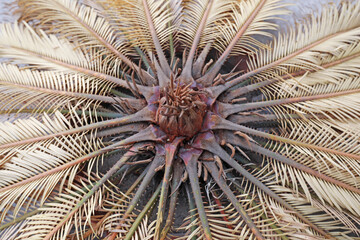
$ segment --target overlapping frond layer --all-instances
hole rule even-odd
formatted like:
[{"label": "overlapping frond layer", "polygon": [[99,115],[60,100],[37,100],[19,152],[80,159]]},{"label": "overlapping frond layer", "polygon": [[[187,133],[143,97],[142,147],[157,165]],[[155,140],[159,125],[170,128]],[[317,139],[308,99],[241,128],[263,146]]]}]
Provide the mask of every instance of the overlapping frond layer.
[{"label": "overlapping frond layer", "polygon": [[[284,136],[292,139],[297,138],[301,141],[310,143],[311,144],[321,146],[355,154],[359,154],[360,150],[357,142],[359,137],[359,132],[355,126],[360,123],[358,121],[351,124],[343,124],[340,122],[333,122],[325,121],[321,123],[318,121],[309,120],[309,122],[305,123],[301,121],[286,122],[288,127],[295,127],[293,132],[284,130]],[[360,169],[357,165],[358,160],[353,159],[328,153],[325,151],[319,151],[308,149],[298,146],[283,144],[279,144],[277,148],[275,145],[270,146],[276,151],[279,151],[284,155],[327,175],[348,183],[358,188]]]},{"label": "overlapping frond layer", "polygon": [[[16,86],[2,85],[0,88],[0,92],[1,96],[0,99],[1,103],[0,107],[3,114],[12,113],[28,113],[28,115],[23,115],[19,114],[18,116],[24,117],[28,117],[36,113],[43,112],[47,112],[52,113],[55,109],[59,110],[64,109],[71,109],[80,105],[82,100],[74,97],[63,96],[54,94],[50,94],[38,91],[33,91],[26,88],[20,88]],[[74,105],[74,100],[81,100],[75,104]]]},{"label": "overlapping frond layer", "polygon": [[127,47],[127,43],[123,37],[116,31],[106,19],[98,15],[98,13],[92,8],[81,4],[75,1],[67,0],[62,0],[48,1],[45,0],[41,1],[18,1],[22,10],[23,18],[27,20],[36,20],[43,25],[49,26],[47,30],[51,33],[59,33],[63,36],[65,36],[71,40],[76,42],[86,48],[93,47],[98,47],[95,57],[100,58],[104,58],[103,63],[110,66],[118,66],[121,61],[125,61],[128,66],[130,61],[126,56],[132,53],[132,50]]},{"label": "overlapping frond layer", "polygon": [[[90,190],[94,182],[90,182],[86,179],[81,179],[73,183],[61,193],[56,196],[52,202],[47,203],[39,209],[39,212],[33,216],[28,218],[28,221],[22,230],[21,230],[17,239],[44,239],[47,235],[50,229],[55,227],[64,220],[68,213],[77,205]],[[87,228],[92,224],[91,219],[97,209],[102,206],[104,188],[101,188],[93,194],[92,198],[91,198],[81,205],[81,206],[71,218],[65,220],[66,221],[61,229],[53,236],[49,239],[64,239],[71,234],[75,237],[80,238]],[[77,230],[75,233],[72,233],[72,225],[74,224]]]},{"label": "overlapping frond layer", "polygon": [[[288,202],[292,204],[297,210],[308,216],[310,220],[322,228],[332,232],[333,236],[337,239],[347,239],[352,238],[349,232],[355,233],[358,237],[360,233],[356,224],[360,224],[358,220],[345,211],[338,210],[333,206],[323,203],[315,199],[310,203],[303,193],[295,193],[293,189],[277,185],[269,186]],[[285,224],[294,225],[303,230],[302,232],[295,232],[291,234],[292,237],[297,238],[309,238],[314,237],[313,232],[305,225],[297,220],[280,206],[273,202],[266,200],[270,206],[272,206],[273,210],[279,217],[279,221]],[[324,239],[320,236],[317,236],[316,239]]]},{"label": "overlapping frond layer", "polygon": [[130,239],[133,240],[149,240],[153,238],[155,229],[154,225],[157,223],[154,221],[150,223],[149,224],[149,220],[147,216],[145,216],[141,223],[141,224],[137,230],[134,234],[134,236]]},{"label": "overlapping frond layer", "polygon": [[[246,239],[254,239],[256,238],[251,227],[246,222],[236,209],[218,188],[212,179],[210,180],[204,189],[206,193],[204,200],[205,209],[213,239],[238,239],[239,235]],[[283,230],[292,231],[291,226],[281,225],[277,225],[277,216],[274,215],[270,207],[264,204],[264,200],[260,190],[253,186],[252,183],[242,178],[237,178],[232,175],[231,169],[226,169],[223,174],[227,179],[227,183],[235,194],[240,194],[236,196],[237,201],[246,212],[261,234],[266,239],[279,239],[286,234]],[[203,238],[203,233],[199,216],[196,212],[192,212],[189,217],[185,219],[184,226],[179,229],[188,230],[192,229],[191,234],[178,239],[191,239],[194,235],[198,238]],[[263,177],[266,181],[270,181],[272,177],[268,175]],[[256,170],[254,175],[259,175]],[[262,171],[259,172],[261,176]]]},{"label": "overlapping frond layer", "polygon": [[[270,184],[278,184],[278,180],[274,177],[277,175],[270,171],[270,175],[258,168],[253,162],[261,161],[259,158],[257,161],[254,155],[252,155],[251,159],[240,149],[238,149],[240,154],[244,156],[244,157],[235,156],[236,159],[243,164],[243,168],[237,163],[218,146],[218,147],[213,143],[204,143],[202,146],[220,155],[222,159],[229,164],[244,177],[245,181],[248,182],[244,187],[251,190],[257,188],[256,192],[264,194],[268,198],[279,204],[288,211],[293,213],[295,217],[305,223],[315,232],[324,236],[330,236],[330,234],[321,229],[310,220],[300,211],[295,210],[290,204],[282,199],[282,197],[269,189]],[[329,182],[321,180],[316,177],[303,172],[302,167],[298,167],[294,172],[300,172],[300,176],[305,175],[313,180],[313,184],[318,184],[310,187],[318,188],[315,190],[319,191],[319,182],[326,182],[326,189],[330,188],[334,188],[341,192],[341,194],[347,194],[350,200],[350,196],[352,201],[356,200],[357,196],[355,193],[342,188]],[[259,149],[253,144],[249,143],[245,143],[245,141],[240,139],[231,139],[231,135],[224,135],[224,139],[229,141],[236,146],[240,143],[243,148],[245,144],[250,144],[249,150],[263,154],[265,153],[258,151]],[[285,161],[274,153],[272,156],[274,160],[286,163],[290,161]],[[244,168],[253,166],[254,170],[252,174]],[[301,188],[304,181],[300,180],[297,186],[297,187]],[[290,167],[294,164],[284,165],[284,168]],[[217,150],[213,150],[208,146],[212,146]],[[260,199],[264,199],[264,197],[259,197]],[[295,174],[288,173],[292,176]],[[249,190],[243,190],[246,192]]]},{"label": "overlapping frond layer", "polygon": [[119,79],[118,76],[123,74],[123,72],[119,72],[117,68],[104,63],[102,58],[96,57],[97,51],[95,48],[87,50],[82,49],[75,44],[64,38],[60,38],[55,35],[48,35],[41,30],[36,30],[40,33],[38,33],[26,23],[18,24],[0,24],[0,56],[6,58],[7,61],[29,68],[35,68],[39,70],[47,70],[60,71],[66,74],[70,73],[83,74],[94,78],[98,78],[127,87],[126,81]]},{"label": "overlapping frond layer", "polygon": [[171,24],[173,27],[172,32],[173,30],[173,36],[175,44],[176,45],[178,44],[179,40],[179,34],[181,26],[181,25],[183,22],[183,17],[184,19],[183,13],[184,9],[183,2],[182,0],[170,0],[169,2],[169,6],[171,13]]},{"label": "overlapping frond layer", "polygon": [[[358,77],[360,73],[359,62],[360,64],[360,47],[359,40],[351,41],[351,44],[346,44],[342,45],[342,49],[338,51],[335,55],[326,56],[320,59],[322,69],[315,71],[306,72],[301,71],[297,74],[303,76],[288,79],[271,85],[263,89],[265,95],[271,99],[293,97],[307,96],[337,92],[353,89],[358,89],[360,84]],[[274,96],[274,89],[278,93]]]},{"label": "overlapping frond layer", "polygon": [[[174,30],[173,26],[171,26],[171,22],[177,17],[171,15],[170,2],[164,4],[163,2],[151,0],[146,1],[136,0],[119,1],[121,0],[108,4],[117,10],[117,16],[116,20],[119,26],[118,28],[130,43],[133,47],[138,47],[148,54],[156,54],[156,47],[152,37],[151,29],[148,26],[153,25],[155,33],[153,32],[157,37],[162,49],[167,49],[169,45],[169,40]],[[149,10],[149,15],[147,15],[147,10]]]},{"label": "overlapping frond layer", "polygon": [[[217,0],[213,1],[205,0],[199,0],[197,1],[184,1],[183,4],[184,9],[183,12],[183,19],[180,31],[179,37],[184,48],[190,49],[202,21],[206,21],[200,36],[200,40],[197,49],[201,49],[208,43],[212,43],[216,38],[219,32],[217,28],[221,20],[229,18],[230,13],[232,5],[236,2],[232,0],[221,1]],[[209,10],[206,8],[210,8]]]},{"label": "overlapping frond layer", "polygon": [[[262,81],[266,78],[281,80],[261,89],[267,99],[284,99],[284,105],[267,108],[277,115],[281,126],[277,133],[288,139],[296,139],[297,142],[321,147],[325,150],[316,150],[295,144],[288,144],[285,138],[277,143],[273,142],[266,147],[326,175],[358,188],[359,176],[358,160],[328,152],[325,149],[336,149],[341,152],[359,155],[358,139],[360,134],[354,128],[359,122],[359,104],[358,100],[359,78],[359,16],[352,13],[360,11],[360,3],[353,4],[343,4],[340,11],[336,8],[330,8],[321,15],[310,20],[308,24],[285,36],[281,36],[276,40],[272,50],[263,50],[256,56],[257,60],[250,63],[250,68],[254,69],[274,65],[270,70],[255,76],[256,81]],[[295,194],[301,193],[312,206],[316,200],[324,205],[328,204],[338,211],[348,211],[349,215],[356,219],[359,214],[357,210],[359,196],[355,193],[338,187],[278,161],[269,159],[279,180],[285,186],[291,188]],[[305,96],[319,96],[318,100],[300,100]],[[299,97],[298,103],[286,103],[287,99]],[[283,117],[292,114],[299,115],[299,120]],[[331,96],[331,95],[344,92],[342,96]],[[292,74],[294,78],[288,78],[287,73]]]},{"label": "overlapping frond layer", "polygon": [[[316,118],[329,119],[335,125],[339,125],[341,122],[351,124],[357,122],[360,116],[358,111],[359,107],[358,96],[357,90],[360,89],[359,67],[360,53],[359,42],[357,41],[349,46],[345,51],[341,51],[338,55],[324,58],[324,69],[314,72],[309,72],[302,76],[273,84],[267,87],[262,89],[263,92],[268,99],[275,99],[284,98],[286,103],[286,98],[294,98],[304,96],[315,96],[327,95],[326,97],[310,101],[301,101],[292,104],[284,104],[281,106],[275,106],[271,108],[279,117],[294,113],[300,116],[309,113]],[[343,96],[332,97],[331,94],[343,93]],[[331,126],[330,122],[326,121],[327,125]]]},{"label": "overlapping frond layer", "polygon": [[31,112],[52,112],[63,108],[74,109],[106,99],[100,96],[107,94],[112,85],[101,80],[80,75],[59,73],[50,71],[38,71],[30,69],[20,70],[17,66],[5,64],[0,64],[0,74],[1,102],[0,109],[2,113],[21,112],[22,109],[27,109]]},{"label": "overlapping frond layer", "polygon": [[[26,149],[19,149],[16,155],[2,165],[2,169],[0,170],[3,174],[0,182],[0,186],[3,187],[9,186],[15,183],[38,174],[44,171],[61,165],[72,160],[73,159],[86,154],[87,152],[96,150],[92,146],[90,142],[87,143],[83,136],[73,136],[71,137],[65,137],[62,139],[54,139],[52,143],[44,143],[46,144],[37,143]],[[33,165],[33,169],[31,169],[30,165]],[[12,175],[8,174],[12,171]]]},{"label": "overlapping frond layer", "polygon": [[[354,156],[359,154],[357,145],[358,131],[354,130],[354,126],[359,123],[359,114],[358,110],[360,106],[358,101],[359,95],[358,93],[348,95],[330,98],[284,105],[279,107],[272,107],[273,110],[279,117],[294,113],[304,119],[297,121],[287,120],[287,122],[283,122],[283,126],[281,130],[283,134],[292,139],[297,138],[297,141],[306,143],[307,142],[313,145],[319,144],[321,146],[327,145],[328,148],[339,149],[344,152],[354,153]],[[311,121],[307,120],[304,116],[308,113],[315,118],[324,120]],[[334,138],[341,142],[335,143]],[[294,129],[289,129],[293,126],[298,127]]]},{"label": "overlapping frond layer", "polygon": [[[44,146],[50,145],[56,143],[61,145],[61,138],[62,136],[66,140],[67,135],[71,136],[77,133],[76,129],[86,124],[89,119],[74,118],[66,119],[64,115],[57,111],[49,116],[44,112],[38,120],[33,117],[26,119],[18,119],[14,122],[4,122],[0,124],[0,130],[1,134],[0,141],[0,153],[1,151],[0,167],[4,164],[21,150],[31,149],[32,151],[37,149],[33,147],[36,143]],[[61,133],[66,132],[69,134],[63,136],[60,134],[58,139],[52,135]],[[77,132],[82,136],[89,131],[87,130]],[[75,132],[71,132],[71,130],[75,130]]]},{"label": "overlapping frond layer", "polygon": [[353,93],[353,94],[325,99],[317,100],[291,104],[287,104],[280,107],[273,107],[274,111],[279,112],[279,115],[284,115],[288,113],[295,112],[300,116],[307,113],[310,113],[314,115],[319,114],[326,118],[332,118],[338,121],[347,121],[345,120],[355,121],[359,119],[359,112],[357,111],[359,108],[359,100],[358,102],[359,93]]},{"label": "overlapping frond layer", "polygon": [[[255,186],[252,182],[245,178],[237,178],[229,172],[228,178],[230,183],[234,186],[235,192],[242,193],[242,195],[238,195],[244,204],[249,204],[246,208],[249,213],[252,217],[257,228],[259,228],[265,239],[281,239],[290,233],[296,231],[297,227],[296,225],[291,225],[285,224],[279,221],[279,216],[273,210],[271,204],[267,204],[267,200],[271,199],[270,201],[276,201],[269,196],[260,189]],[[274,184],[276,181],[273,174],[265,168],[261,169],[254,166],[249,165],[249,171],[257,178],[265,184]],[[244,224],[242,218],[236,228],[237,229],[247,230],[249,239],[251,239],[250,230],[249,226],[243,226]]]},{"label": "overlapping frond layer", "polygon": [[273,84],[273,88],[277,88],[281,89],[281,97],[291,97],[306,96],[314,94],[321,94],[352,89],[359,88],[359,82],[357,78],[360,73],[360,69],[359,65],[360,61],[360,46],[359,41],[356,41],[345,50],[338,54],[337,55],[322,59],[322,63],[321,66],[326,68],[315,72],[310,72],[301,77],[298,77],[280,82],[282,83]]},{"label": "overlapping frond layer", "polygon": [[[100,148],[100,143],[97,139],[89,140],[82,134],[51,139],[51,141],[36,143],[26,148],[20,148],[10,157],[8,153],[8,160],[1,166],[0,173],[1,171],[0,184],[2,190],[0,194],[1,204],[1,219],[10,215],[7,211],[12,211],[11,215],[15,218],[18,212],[22,208],[27,209],[33,205],[43,204],[56,187],[57,191],[61,191],[63,185],[69,186],[78,172],[79,164],[53,172],[51,170],[77,159]],[[18,185],[15,184],[44,173],[49,173],[33,181]]]},{"label": "overlapping frond layer", "polygon": [[7,239],[15,239],[18,234],[18,233],[26,224],[26,220],[19,223],[15,224],[12,226],[2,231],[0,231],[0,238]]},{"label": "overlapping frond layer", "polygon": [[[279,239],[283,237],[288,237],[296,239],[307,237],[317,239],[327,239],[319,235],[309,226],[294,215],[295,211],[308,219],[317,226],[331,233],[331,235],[341,239],[345,239],[351,235],[347,235],[356,228],[356,217],[347,211],[336,209],[336,206],[325,203],[321,200],[317,200],[313,195],[310,201],[302,191],[294,187],[294,185],[303,186],[304,183],[302,177],[298,178],[296,171],[285,176],[278,177],[276,168],[274,172],[274,164],[266,164],[263,168],[249,165],[250,168],[253,168],[252,173],[267,186],[290,205],[293,209],[291,210],[280,203],[264,192],[255,187],[255,189],[247,179],[239,180],[230,177],[229,179],[238,189],[242,189],[250,194],[252,193],[258,203],[255,205],[259,208],[263,208],[265,212],[262,216],[263,221],[268,223],[277,234],[274,239]],[[290,179],[297,178],[302,183],[292,183],[284,187],[282,183],[285,179]],[[274,223],[271,223],[270,219],[274,219]],[[288,168],[285,164],[282,169]],[[277,230],[274,226],[278,226]],[[273,239],[267,237],[266,239]]]},{"label": "overlapping frond layer", "polygon": [[[360,122],[344,123],[332,120],[309,120],[305,121],[301,120],[292,120],[283,123],[282,134],[284,137],[313,145],[320,146],[329,149],[335,149],[341,152],[347,152],[358,156],[360,151],[358,143],[359,133],[355,126]],[[317,171],[349,184],[357,188],[359,187],[359,167],[358,160],[330,153],[325,150],[316,150],[284,142],[278,143],[273,142],[267,146],[272,150],[290,158]],[[356,199],[359,197],[354,193],[343,193],[341,188],[337,188],[329,184],[311,177],[301,171],[296,171],[290,167],[288,167],[281,163],[274,162],[274,168],[277,174],[284,184],[292,184],[294,187],[301,186],[305,192],[309,200],[311,200],[310,191],[307,186],[315,186],[319,185],[324,189],[331,186],[331,194],[327,191],[316,192],[318,196],[323,199],[326,192],[329,196],[335,193],[339,196],[325,197],[328,201],[338,201],[334,199],[341,199],[338,203],[343,207],[348,208],[350,205],[341,205],[345,200],[340,197],[349,194],[354,196],[347,196],[348,199]],[[314,191],[319,191],[319,188],[315,188]],[[356,204],[356,200],[351,205]]]},{"label": "overlapping frond layer", "polygon": [[117,194],[112,194],[111,197],[106,200],[104,204],[104,209],[107,213],[103,221],[99,227],[99,232],[104,231],[113,231],[115,228],[119,233],[118,237],[125,237],[133,223],[134,223],[137,216],[138,212],[137,210],[132,212],[128,217],[125,224],[120,225],[122,226],[117,225],[121,222],[131,200],[132,199],[133,191],[128,191],[127,195],[123,193]]},{"label": "overlapping frond layer", "polygon": [[[227,219],[231,219],[231,214],[228,213],[229,209],[231,209],[231,205],[224,206],[220,210],[217,205],[205,206],[206,215],[209,221],[211,232],[213,239],[236,239],[233,233],[233,229],[229,229],[226,225],[230,225],[233,223]],[[182,237],[178,239],[191,239],[191,237],[204,238],[204,235],[202,230],[201,223],[199,216],[194,212],[191,214],[196,217],[192,222],[191,217],[187,217],[185,220],[186,227],[179,228],[188,231],[193,228],[192,232],[187,236]],[[243,233],[249,233],[249,230],[242,232]]]},{"label": "overlapping frond layer", "polygon": [[[321,121],[317,120],[307,120],[309,121],[295,120],[286,122],[283,131],[283,136],[292,139],[296,139],[300,141],[306,142],[323,147],[334,149],[355,154],[360,154],[360,148],[357,144],[356,140],[357,141],[360,133],[359,129],[353,127],[360,122],[359,120],[353,121],[349,123],[345,123],[338,121],[325,120]],[[327,138],[325,138],[325,134],[327,134]],[[289,129],[294,126],[294,129]]]},{"label": "overlapping frond layer", "polygon": [[242,34],[233,48],[231,54],[237,55],[242,53],[243,54],[256,49],[257,42],[252,38],[260,36],[271,37],[272,35],[270,32],[277,29],[277,25],[270,22],[277,17],[288,13],[287,12],[280,3],[282,1],[276,0],[266,1],[263,6],[248,26],[243,30],[242,29],[253,12],[262,1],[258,0],[253,0],[249,1],[238,1],[232,5],[231,12],[228,18],[221,18],[215,29],[222,34],[218,34],[217,39],[214,46],[218,51],[223,52],[241,30]]},{"label": "overlapping frond layer", "polygon": [[308,70],[318,69],[322,62],[322,57],[339,54],[353,43],[359,40],[359,34],[360,30],[359,26],[360,18],[358,14],[360,7],[360,2],[354,3],[343,3],[340,12],[337,7],[333,6],[325,9],[321,15],[317,16],[312,16],[310,20],[301,25],[295,30],[289,29],[289,33],[277,37],[269,47],[259,51],[254,55],[252,59],[248,64],[250,70],[261,69],[267,70],[256,76],[256,80],[263,80],[269,77],[276,77],[276,73],[281,75],[298,71],[303,69]]},{"label": "overlapping frond layer", "polygon": [[[282,217],[292,217],[286,209],[286,216],[278,214],[272,207],[273,200],[269,200],[272,204],[268,204],[269,197],[258,189],[245,179],[237,179],[226,174],[228,177],[229,186],[233,186],[234,193],[240,193],[237,197],[238,200],[251,218],[265,239],[281,239],[298,230],[299,226],[305,226],[297,220],[293,221],[298,223],[290,226],[288,222],[278,221]],[[207,195],[207,199],[211,204],[204,202],[207,215],[213,239],[238,239],[239,235],[247,239],[255,239],[254,235],[249,227],[242,218],[232,204],[230,204],[226,198],[219,194],[220,192],[211,180],[206,189]],[[189,230],[195,227],[189,234],[178,239],[191,239],[194,235],[198,238],[203,238],[203,235],[200,218],[195,212],[185,219],[184,226],[179,229]],[[269,175],[264,174],[260,170],[258,175],[263,174],[262,178],[269,182],[275,180]],[[278,206],[282,209],[284,207]]]},{"label": "overlapping frond layer", "polygon": [[[312,203],[313,200],[318,199],[325,204],[329,204],[334,207],[340,211],[348,210],[353,216],[359,217],[358,211],[359,207],[358,201],[359,195],[350,191],[348,191],[340,187],[334,185],[303,172],[293,168],[285,164],[274,161],[272,165],[279,179],[283,182],[284,186],[291,187],[295,194],[300,192],[304,194],[308,202]],[[337,174],[343,176],[344,174],[339,173]]]},{"label": "overlapping frond layer", "polygon": [[73,93],[95,94],[102,95],[106,95],[111,85],[107,84],[102,80],[97,79],[93,78],[89,78],[79,75],[67,74],[50,71],[42,71],[25,69],[23,70],[13,65],[5,64],[0,64],[0,81],[5,84],[7,83],[26,87],[26,86],[30,87],[53,90],[66,92]]},{"label": "overlapping frond layer", "polygon": [[34,138],[45,135],[63,131],[70,129],[70,124],[68,120],[60,113],[56,112],[54,118],[50,118],[47,114],[44,114],[42,121],[34,119],[22,120],[20,119],[13,123],[7,122],[0,123],[1,128],[1,132],[0,143],[2,145],[10,143],[14,143],[25,139]]},{"label": "overlapping frond layer", "polygon": [[30,65],[37,65],[42,68],[62,70],[69,71],[67,69],[41,57],[41,56],[78,66],[89,68],[90,64],[82,51],[65,39],[60,39],[54,35],[46,35],[41,29],[39,34],[26,23],[15,24],[4,23],[0,25],[0,53],[2,57],[12,60],[16,63]]}]

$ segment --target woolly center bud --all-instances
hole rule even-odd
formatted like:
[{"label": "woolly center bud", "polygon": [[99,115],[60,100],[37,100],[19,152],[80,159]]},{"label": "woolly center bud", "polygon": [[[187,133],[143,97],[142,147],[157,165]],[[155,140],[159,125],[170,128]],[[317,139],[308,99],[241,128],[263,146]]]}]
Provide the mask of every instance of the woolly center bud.
[{"label": "woolly center bud", "polygon": [[205,115],[207,106],[203,101],[201,97],[202,93],[189,87],[191,85],[183,86],[178,85],[175,89],[172,83],[169,88],[164,89],[163,94],[164,95],[160,100],[157,112],[157,121],[161,129],[166,133],[167,133],[170,139],[181,136],[189,139],[201,130],[203,119]]}]

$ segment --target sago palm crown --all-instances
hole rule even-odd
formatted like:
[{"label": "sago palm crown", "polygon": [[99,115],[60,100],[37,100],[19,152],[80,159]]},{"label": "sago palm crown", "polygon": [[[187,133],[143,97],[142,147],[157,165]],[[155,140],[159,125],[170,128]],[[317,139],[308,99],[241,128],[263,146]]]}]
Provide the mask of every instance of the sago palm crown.
[{"label": "sago palm crown", "polygon": [[[0,126],[0,239],[259,239],[360,239],[360,1],[344,1],[339,5],[324,6],[321,14],[313,15],[282,33],[271,35],[278,29],[277,18],[288,13],[286,5],[278,0],[16,0],[22,21],[0,24],[0,113],[3,121]],[[103,165],[111,166],[105,171]],[[268,44],[258,38],[267,39]]]}]

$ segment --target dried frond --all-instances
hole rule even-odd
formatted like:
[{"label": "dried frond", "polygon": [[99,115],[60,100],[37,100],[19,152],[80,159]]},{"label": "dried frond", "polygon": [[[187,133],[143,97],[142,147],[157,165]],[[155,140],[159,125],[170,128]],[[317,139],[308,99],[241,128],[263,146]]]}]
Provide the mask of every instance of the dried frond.
[{"label": "dried frond", "polygon": [[327,8],[318,16],[313,16],[303,24],[298,25],[296,29],[289,29],[289,33],[277,37],[269,47],[256,53],[253,57],[248,67],[252,70],[265,67],[270,70],[256,76],[256,79],[262,79],[270,77],[277,77],[277,74],[290,74],[300,70],[311,70],[318,68],[323,63],[322,59],[324,59],[324,64],[329,56],[337,56],[343,51],[354,46],[353,43],[359,40],[359,16],[350,13],[359,12],[360,6],[358,2],[357,3],[344,5],[339,12],[336,6]]},{"label": "dried frond", "polygon": [[[56,188],[56,192],[61,192],[63,187],[71,184],[80,166],[76,164],[65,168],[66,164],[97,150],[100,143],[89,141],[84,134],[78,135],[67,136],[55,138],[50,141],[28,144],[24,146],[20,146],[16,149],[11,149],[10,151],[2,150],[3,157],[2,161],[0,185],[2,189],[0,194],[1,202],[1,218],[10,217],[15,218],[20,210],[31,209],[33,205],[38,206],[44,204],[46,200]],[[31,133],[29,125],[26,125],[26,129],[20,130]],[[36,120],[26,120],[28,123],[33,122],[35,127]],[[29,178],[37,178],[31,182],[25,180]],[[33,130],[35,135],[40,128]],[[16,128],[11,132],[15,134]],[[24,187],[28,190],[24,192]],[[37,127],[41,126],[38,122]],[[23,199],[20,202],[19,198]]]},{"label": "dried frond", "polygon": [[[38,213],[28,218],[28,221],[17,237],[17,239],[27,239],[30,237],[35,238],[44,238],[48,233],[47,228],[52,227],[56,227],[58,223],[62,221],[73,208],[80,203],[86,193],[90,190],[93,183],[89,182],[86,180],[80,180],[79,182],[70,184],[68,188],[63,190],[61,193],[50,202],[48,202],[38,209]],[[95,193],[92,198],[82,204],[81,206],[73,216],[67,220],[63,227],[51,238],[54,239],[62,239],[71,234],[77,236],[79,239],[91,224],[91,217],[94,215],[97,208],[102,205],[103,189],[101,189]],[[71,233],[71,226],[73,223],[76,227],[76,233]]]},{"label": "dried frond", "polygon": [[[121,24],[119,28],[129,41],[131,42],[132,46],[136,46],[140,48],[149,55],[155,53],[155,46],[151,31],[148,25],[153,25],[156,36],[163,49],[169,48],[169,37],[173,30],[173,29],[169,24],[173,19],[170,10],[170,3],[165,4],[159,1],[144,1],[135,0],[131,1],[119,1],[112,4],[119,6],[117,8],[120,12],[118,20]],[[149,11],[149,13],[145,12]]]},{"label": "dried frond", "polygon": [[0,25],[0,152],[0,239],[96,239],[121,240],[150,239],[160,240],[173,239],[255,239],[259,240],[314,239],[359,239],[360,235],[360,100],[360,0],[343,1],[338,5],[324,6],[321,13],[312,15],[281,33],[277,20],[289,12],[283,1],[277,0],[16,0],[22,22]]},{"label": "dried frond", "polygon": [[52,112],[56,110],[66,109],[73,110],[77,108],[83,108],[90,104],[94,104],[98,101],[102,100],[109,101],[115,101],[111,98],[101,96],[107,93],[112,84],[108,84],[101,80],[77,75],[58,73],[50,71],[37,71],[28,69],[22,70],[13,65],[0,64],[0,82],[2,95],[1,100],[2,103],[0,107],[1,111],[11,113],[16,112],[20,112],[27,109],[33,112],[41,111],[42,112]]},{"label": "dried frond", "polygon": [[[98,15],[98,14],[93,8],[82,5],[70,0],[63,0],[47,1],[18,1],[19,5],[22,10],[22,18],[28,21],[34,20],[36,24],[40,24],[43,26],[48,26],[44,29],[50,33],[60,34],[67,37],[79,45],[88,49],[95,45],[100,47],[93,57],[100,58],[104,58],[103,62],[110,66],[110,65],[119,64],[117,57],[123,58],[122,60],[129,64],[126,55],[131,54],[132,51],[127,48],[127,43],[116,31],[106,19]],[[74,31],[78,33],[75,39],[67,32]]]},{"label": "dried frond", "polygon": [[22,24],[14,24],[4,23],[0,25],[1,42],[0,40],[1,48],[1,56],[15,61],[15,63],[24,64],[39,65],[40,67],[54,69],[64,70],[64,67],[60,66],[55,63],[41,57],[41,56],[50,58],[54,60],[57,60],[77,66],[88,66],[87,60],[83,53],[68,41],[64,39],[59,39],[54,35],[47,36],[44,32],[38,34],[25,22]]},{"label": "dried frond", "polygon": [[[203,1],[186,1],[182,4],[184,4],[183,17],[183,22],[180,29],[180,33],[179,38],[181,38],[181,43],[184,44],[184,48],[190,49],[193,41],[194,41],[196,33],[202,23],[204,26],[200,36],[200,40],[198,48],[199,50],[203,48],[207,43],[211,43],[215,40],[218,35],[218,31],[217,27],[222,20],[230,18],[230,12],[232,7],[236,2],[231,0],[221,1],[216,0],[214,1]],[[205,21],[203,24],[201,21]]]},{"label": "dried frond", "polygon": [[[264,1],[258,0],[253,0],[251,1],[240,1],[233,4],[229,18],[221,18],[216,30],[220,32],[221,34],[216,41],[215,46],[220,52],[224,51],[232,42],[234,38],[242,32],[242,34],[235,44],[232,51],[232,55],[248,53],[250,51],[254,51],[258,47],[259,43],[254,40],[254,36],[272,37],[271,30],[277,30],[277,25],[270,22],[279,16],[289,13],[283,8],[279,8],[280,2],[279,0]],[[251,15],[261,4],[265,4],[259,11],[255,18],[251,20],[251,24],[245,29],[242,28],[251,17]]]}]

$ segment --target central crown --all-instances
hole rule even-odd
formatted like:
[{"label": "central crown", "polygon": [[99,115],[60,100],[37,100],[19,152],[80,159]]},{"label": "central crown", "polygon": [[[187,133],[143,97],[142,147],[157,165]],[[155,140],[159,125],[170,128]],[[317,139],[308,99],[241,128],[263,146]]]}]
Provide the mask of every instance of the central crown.
[{"label": "central crown", "polygon": [[205,98],[204,93],[196,88],[192,88],[190,83],[187,85],[181,84],[178,78],[176,86],[173,80],[170,82],[169,86],[164,88],[162,91],[158,109],[156,115],[157,122],[161,129],[168,135],[170,139],[177,137],[185,137],[188,139],[192,137],[201,130],[203,121],[207,108],[205,101],[204,103]]}]

